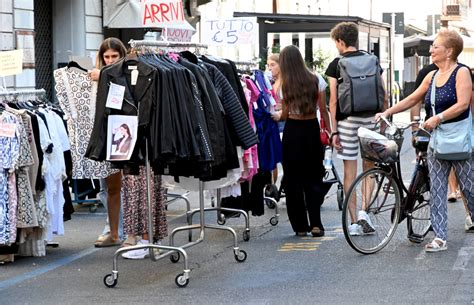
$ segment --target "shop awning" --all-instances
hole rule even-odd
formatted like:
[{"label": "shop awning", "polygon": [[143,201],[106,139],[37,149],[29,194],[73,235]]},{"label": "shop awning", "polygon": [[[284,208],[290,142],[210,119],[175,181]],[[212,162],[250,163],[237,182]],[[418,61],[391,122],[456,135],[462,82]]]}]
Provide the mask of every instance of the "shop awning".
[{"label": "shop awning", "polygon": [[[175,29],[195,31],[195,30],[184,18],[184,12],[181,4],[179,13],[177,10],[168,10],[166,13],[170,15],[164,16],[159,11],[157,14],[151,15],[154,11],[150,10],[148,15],[144,15],[143,5],[146,4],[160,1],[141,2],[140,0],[131,0],[127,1],[121,0],[103,0],[103,26],[109,28],[170,28]],[[173,19],[170,12],[174,12],[173,17],[178,17]],[[165,3],[174,2],[172,1],[161,1]],[[150,17],[147,20],[146,16]],[[178,0],[173,3],[179,2]]]},{"label": "shop awning", "polygon": [[434,34],[430,36],[412,35],[404,38],[404,57],[408,57],[413,56],[416,54],[420,56],[430,56],[429,49],[435,38]]}]

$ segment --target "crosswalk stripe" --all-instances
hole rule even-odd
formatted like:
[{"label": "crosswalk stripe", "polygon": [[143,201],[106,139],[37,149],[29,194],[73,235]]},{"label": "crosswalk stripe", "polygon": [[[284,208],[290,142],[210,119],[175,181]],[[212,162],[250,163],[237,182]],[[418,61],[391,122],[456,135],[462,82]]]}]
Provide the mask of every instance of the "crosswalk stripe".
[{"label": "crosswalk stripe", "polygon": [[282,252],[297,251],[314,251],[318,249],[316,248],[306,248],[302,249],[295,248],[291,249],[280,249],[277,251]]}]

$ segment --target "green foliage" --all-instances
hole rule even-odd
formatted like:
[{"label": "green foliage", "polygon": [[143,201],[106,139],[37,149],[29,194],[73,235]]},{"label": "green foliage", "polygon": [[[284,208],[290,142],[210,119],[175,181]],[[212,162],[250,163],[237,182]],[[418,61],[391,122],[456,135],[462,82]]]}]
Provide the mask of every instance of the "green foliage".
[{"label": "green foliage", "polygon": [[309,68],[313,70],[314,70],[323,76],[326,69],[328,64],[329,64],[330,54],[326,52],[321,49],[319,49],[313,52],[313,62],[311,62],[307,63]]}]

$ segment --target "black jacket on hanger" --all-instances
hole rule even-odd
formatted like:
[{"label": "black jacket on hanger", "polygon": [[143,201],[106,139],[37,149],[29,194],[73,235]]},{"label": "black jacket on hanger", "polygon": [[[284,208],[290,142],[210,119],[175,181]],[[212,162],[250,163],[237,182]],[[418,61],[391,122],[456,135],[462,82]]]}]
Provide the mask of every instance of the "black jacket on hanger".
[{"label": "black jacket on hanger", "polygon": [[205,64],[208,70],[210,76],[214,84],[219,97],[225,110],[226,118],[229,122],[229,128],[234,144],[247,149],[258,143],[257,137],[249,122],[249,121],[238,101],[237,97],[229,83],[222,73],[214,66],[210,64]]},{"label": "black jacket on hanger", "polygon": [[211,56],[200,56],[203,61],[211,64],[218,68],[220,72],[224,75],[230,84],[235,93],[238,98],[246,116],[248,117],[249,108],[247,102],[242,86],[240,82],[235,64],[229,60],[221,59],[223,58],[218,58]]},{"label": "black jacket on hanger", "polygon": [[[135,172],[138,168],[137,164],[143,164],[144,160],[144,138],[146,135],[146,129],[149,125],[152,106],[155,100],[155,70],[151,67],[140,61],[135,57],[125,57],[114,64],[106,67],[101,70],[97,92],[96,111],[94,126],[91,137],[85,156],[93,160],[102,161],[106,159],[106,148],[108,117],[110,115],[138,115],[138,138],[130,161],[118,162],[113,162],[116,164],[127,164],[133,167]],[[121,110],[106,107],[106,102],[111,82],[125,87],[124,99]],[[135,87],[131,85],[131,71],[130,66],[136,66],[139,73]]]},{"label": "black jacket on hanger", "polygon": [[210,84],[206,84],[205,73],[208,73],[198,66],[198,65],[191,62],[184,58],[180,58],[179,63],[191,71],[195,77],[200,94],[200,99],[204,109],[204,112],[207,125],[207,129],[209,132],[210,143],[214,156],[214,160],[213,164],[223,164],[225,161],[225,150],[224,146],[225,144],[224,133],[219,131],[223,130],[224,126],[222,119],[222,113],[219,106],[220,102],[214,89]]}]

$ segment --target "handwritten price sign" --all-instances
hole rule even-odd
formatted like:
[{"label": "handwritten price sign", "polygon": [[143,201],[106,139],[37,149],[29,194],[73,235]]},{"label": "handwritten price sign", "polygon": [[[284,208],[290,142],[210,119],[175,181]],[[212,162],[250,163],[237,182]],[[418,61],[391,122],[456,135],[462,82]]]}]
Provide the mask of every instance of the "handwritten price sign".
[{"label": "handwritten price sign", "polygon": [[241,18],[221,19],[214,19],[203,21],[203,43],[211,45],[228,45],[251,44],[256,44],[258,40],[258,25],[255,18],[251,18],[239,17]]}]

